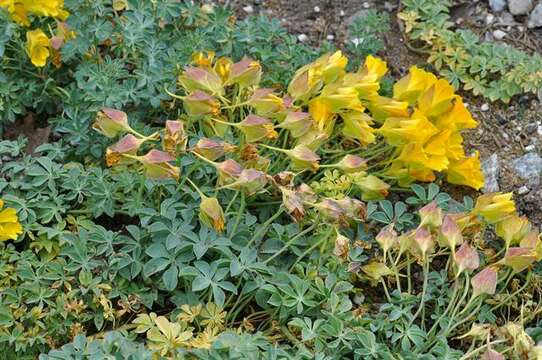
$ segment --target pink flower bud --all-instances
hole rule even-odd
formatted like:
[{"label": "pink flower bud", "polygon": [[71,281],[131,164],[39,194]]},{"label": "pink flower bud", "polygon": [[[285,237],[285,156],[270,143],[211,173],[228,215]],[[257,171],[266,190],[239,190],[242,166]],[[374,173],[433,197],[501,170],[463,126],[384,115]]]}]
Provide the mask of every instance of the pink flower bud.
[{"label": "pink flower bud", "polygon": [[464,242],[455,254],[455,262],[457,266],[458,270],[458,275],[464,271],[467,270],[471,271],[476,270],[479,266],[479,256],[476,250],[471,247],[467,242]]},{"label": "pink flower bud", "polygon": [[362,171],[367,169],[367,162],[359,156],[348,154],[335,166],[339,168],[346,173],[353,173]]},{"label": "pink flower bud", "polygon": [[334,201],[344,210],[346,216],[349,220],[362,221],[366,221],[367,213],[365,204],[359,200],[353,198],[347,197]]},{"label": "pink flower bud", "polygon": [[224,215],[223,210],[218,200],[214,197],[209,197],[203,196],[201,200],[200,207],[199,217],[202,222],[208,226],[214,228],[218,232],[222,232],[224,229]]},{"label": "pink flower bud", "polygon": [[223,141],[206,138],[201,138],[192,149],[195,152],[208,159],[209,160],[213,161],[223,156],[228,152],[235,151],[235,147],[232,145]]},{"label": "pink flower bud", "polygon": [[505,360],[505,358],[503,355],[496,351],[491,349],[488,349],[482,356],[480,359],[481,360]]},{"label": "pink flower bud", "polygon": [[315,205],[319,212],[326,220],[336,224],[343,225],[347,225],[348,223],[347,217],[344,209],[338,204],[336,200],[326,198],[320,202]]},{"label": "pink flower bud", "polygon": [[261,65],[258,62],[248,58],[245,58],[240,61],[231,65],[229,77],[227,83],[228,85],[237,84],[244,88],[255,85],[259,84],[262,73]]},{"label": "pink flower bud", "polygon": [[488,266],[481,271],[477,274],[471,279],[471,285],[473,289],[473,297],[483,294],[493,295],[496,291],[497,279],[497,273],[495,269]]},{"label": "pink flower bud", "polygon": [[427,253],[432,251],[433,246],[433,242],[431,234],[427,229],[423,227],[419,227],[416,231],[414,235],[414,239],[424,259]]},{"label": "pink flower bud", "polygon": [[314,152],[304,145],[298,145],[293,149],[284,151],[288,156],[292,162],[292,168],[297,171],[306,170],[310,170],[314,171],[318,169],[319,165],[320,157]]},{"label": "pink flower bud", "polygon": [[182,121],[177,121],[167,120],[165,126],[165,131],[163,141],[163,149],[167,152],[174,156],[179,154],[185,152],[188,138],[184,130],[184,125]]},{"label": "pink flower bud", "polygon": [[183,98],[183,102],[186,112],[191,116],[219,115],[220,111],[220,105],[218,101],[212,96],[200,90],[196,90],[187,96]]},{"label": "pink flower bud", "polygon": [[262,190],[267,185],[268,181],[267,175],[260,171],[253,169],[244,169],[240,174],[235,182],[223,187],[226,188],[233,189],[243,191],[248,195],[254,194]]},{"label": "pink flower bud", "polygon": [[293,138],[298,138],[306,134],[310,130],[313,125],[313,122],[311,118],[309,113],[296,111],[292,111],[287,113],[286,118],[276,127],[283,128],[289,130]]},{"label": "pink flower bud", "polygon": [[383,199],[388,195],[388,191],[390,186],[382,180],[377,177],[373,175],[367,175],[355,180],[355,185],[359,187],[362,192],[362,199],[365,201]]},{"label": "pink flower bud", "polygon": [[173,178],[178,181],[180,174],[180,169],[177,167],[170,164],[170,162],[175,160],[175,158],[169,154],[165,152],[153,149],[149,151],[146,155],[133,157],[141,163],[142,163],[146,171],[147,176],[151,178],[163,179],[168,178]]},{"label": "pink flower bud", "polygon": [[255,109],[257,114],[262,116],[274,114],[284,110],[283,100],[274,93],[274,89],[268,88],[262,88],[254,91],[251,97],[247,103]]},{"label": "pink flower bud", "polygon": [[106,166],[110,167],[121,162],[126,159],[122,157],[123,154],[136,155],[136,153],[139,148],[144,141],[137,138],[131,134],[127,134],[122,138],[115,144],[110,146],[106,149]]},{"label": "pink flower bud", "polygon": [[381,247],[384,253],[386,253],[397,243],[398,239],[396,231],[394,229],[394,224],[392,223],[382,228],[376,237],[377,242]]},{"label": "pink flower bud", "polygon": [[219,163],[215,163],[215,166],[218,172],[218,184],[223,185],[231,183],[237,179],[240,175],[243,169],[236,161],[231,159],[228,159]]},{"label": "pink flower bud", "polygon": [[270,121],[264,118],[252,114],[247,116],[244,120],[237,124],[239,128],[245,136],[247,142],[255,142],[264,139],[274,139],[278,137],[278,133],[274,130],[273,125]]},{"label": "pink flower bud", "polygon": [[215,73],[204,68],[188,66],[178,78],[179,82],[187,92],[192,92],[199,90],[221,95],[224,92],[221,78]]},{"label": "pink flower bud", "polygon": [[434,228],[438,227],[442,224],[443,218],[442,209],[437,205],[436,201],[433,201],[423,207],[419,210],[419,214],[421,221],[419,226],[428,226]]},{"label": "pink flower bud", "polygon": [[532,264],[536,261],[536,255],[533,249],[529,248],[515,247],[511,247],[506,251],[505,255],[501,261],[505,265],[511,267],[514,273],[518,273],[528,268]]},{"label": "pink flower bud", "polygon": [[443,220],[442,225],[440,228],[440,232],[439,241],[440,245],[447,247],[454,251],[456,246],[463,243],[463,238],[461,230],[453,218],[452,216],[446,215]]},{"label": "pink flower bud", "polygon": [[131,127],[129,126],[128,119],[126,113],[118,110],[107,108],[102,108],[102,110],[98,112],[96,119],[92,126],[94,130],[98,131],[105,136],[109,138],[113,138],[120,133],[132,131]]}]

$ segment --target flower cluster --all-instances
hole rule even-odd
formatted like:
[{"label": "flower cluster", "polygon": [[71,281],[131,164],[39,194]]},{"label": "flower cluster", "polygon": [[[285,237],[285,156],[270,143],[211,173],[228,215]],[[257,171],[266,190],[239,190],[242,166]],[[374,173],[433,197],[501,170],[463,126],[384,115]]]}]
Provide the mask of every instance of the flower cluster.
[{"label": "flower cluster", "polygon": [[65,41],[69,40],[75,37],[75,33],[68,29],[67,25],[63,21],[70,15],[64,8],[64,0],[47,0],[43,1],[23,0],[0,0],[0,8],[5,8],[9,13],[12,20],[26,27],[31,26],[29,15],[41,17],[51,17],[57,19],[57,27],[56,34],[50,38],[46,34],[41,28],[27,31],[26,36],[27,41],[26,46],[26,51],[33,65],[37,67],[43,67],[47,64],[47,59],[52,56],[52,61],[55,66],[59,67],[61,63],[59,51]]}]

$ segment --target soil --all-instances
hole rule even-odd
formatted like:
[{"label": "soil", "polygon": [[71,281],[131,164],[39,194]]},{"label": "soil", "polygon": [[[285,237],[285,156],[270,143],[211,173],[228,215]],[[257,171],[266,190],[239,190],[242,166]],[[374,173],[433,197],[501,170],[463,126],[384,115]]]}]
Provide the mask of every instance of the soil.
[{"label": "soil", "polygon": [[[512,160],[530,152],[542,153],[542,106],[536,96],[526,95],[516,97],[508,104],[497,102],[489,104],[487,100],[459,90],[473,115],[480,123],[479,128],[465,133],[465,144],[468,151],[479,150],[482,161],[496,153],[499,158],[501,167],[499,181],[500,191],[514,191],[519,212],[528,216],[536,226],[542,225],[542,186],[530,186],[528,193],[521,194],[517,191],[529,182],[518,177],[512,169]],[[389,13],[391,21],[391,30],[384,35],[385,49],[377,55],[386,60],[390,68],[391,75],[397,78],[404,75],[412,65],[422,65],[427,68],[426,56],[412,51],[405,45],[403,34],[397,21],[398,2],[378,0],[367,1],[355,0],[221,0],[217,3],[230,5],[235,11],[238,18],[259,14],[279,19],[292,35],[306,34],[306,43],[317,46],[331,34],[337,47],[342,48],[349,39],[347,30],[354,18],[368,9],[375,9]],[[542,52],[542,29],[527,29],[526,24],[502,25],[498,20],[488,26],[484,21],[490,11],[486,1],[466,1],[453,7],[451,13],[452,19],[458,27],[468,28],[487,40],[492,41],[490,34],[495,28],[508,32],[504,41],[520,49],[531,53]],[[459,199],[466,193],[465,188],[445,187],[446,190]],[[488,104],[490,109],[481,111]],[[251,7],[252,12],[247,12],[247,7]],[[518,18],[515,22],[527,20]]]}]

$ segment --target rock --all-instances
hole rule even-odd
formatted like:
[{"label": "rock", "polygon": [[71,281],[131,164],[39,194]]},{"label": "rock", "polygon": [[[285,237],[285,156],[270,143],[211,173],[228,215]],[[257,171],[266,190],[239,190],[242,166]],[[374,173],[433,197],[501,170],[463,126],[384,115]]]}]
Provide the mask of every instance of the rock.
[{"label": "rock", "polygon": [[533,144],[531,144],[525,147],[525,151],[530,152],[534,150],[535,150],[535,145]]},{"label": "rock", "polygon": [[489,0],[489,4],[492,10],[492,11],[497,12],[503,11],[506,5],[506,0]]},{"label": "rock", "polygon": [[308,36],[305,34],[302,34],[298,35],[298,41],[303,42],[304,42],[308,40]]},{"label": "rock", "polygon": [[538,126],[537,130],[537,134],[540,136],[542,136],[542,125],[540,126]]},{"label": "rock", "polygon": [[507,37],[507,33],[501,30],[497,30],[499,29],[493,31],[493,37],[497,40],[502,40],[506,35]]},{"label": "rock", "polygon": [[527,186],[522,186],[517,190],[519,191],[517,191],[519,195],[524,195],[530,192],[529,188]]},{"label": "rock", "polygon": [[345,15],[345,14],[344,10],[340,10],[339,16],[342,17],[346,16]]},{"label": "rock", "polygon": [[525,15],[529,13],[533,7],[533,1],[531,0],[509,0],[508,5],[511,14],[514,15]]},{"label": "rock", "polygon": [[514,18],[513,15],[506,11],[504,11],[499,15],[498,22],[501,25],[505,26],[509,26],[517,24],[517,23]]},{"label": "rock", "polygon": [[248,14],[252,14],[254,11],[253,7],[250,5],[246,5],[248,6],[243,7],[243,11],[244,11]]},{"label": "rock", "polygon": [[498,182],[500,170],[500,163],[498,155],[495,153],[485,160],[483,162],[481,166],[482,168],[482,172],[484,173],[485,181],[483,189],[483,193],[498,192],[500,188]]},{"label": "rock", "polygon": [[327,40],[330,41],[334,40],[335,36],[334,38],[334,35],[330,34],[329,33],[326,37]]},{"label": "rock", "polygon": [[489,105],[486,103],[485,103],[481,105],[480,110],[484,112],[488,111],[489,109]]},{"label": "rock", "polygon": [[534,9],[530,15],[527,24],[528,28],[531,28],[542,27],[542,3],[541,1]]},{"label": "rock", "polygon": [[488,25],[492,24],[495,20],[495,16],[492,14],[487,14],[485,20],[486,25]]},{"label": "rock", "polygon": [[368,2],[364,2],[362,5],[363,8],[366,9],[370,8],[370,4]]},{"label": "rock", "polygon": [[540,182],[540,178],[542,171],[542,158],[538,154],[534,152],[530,152],[516,159],[512,162],[512,166],[515,172],[518,176],[524,180],[527,180],[527,184],[533,187],[539,186]]},{"label": "rock", "polygon": [[319,6],[315,6],[314,8],[314,12],[319,13],[321,11]]}]

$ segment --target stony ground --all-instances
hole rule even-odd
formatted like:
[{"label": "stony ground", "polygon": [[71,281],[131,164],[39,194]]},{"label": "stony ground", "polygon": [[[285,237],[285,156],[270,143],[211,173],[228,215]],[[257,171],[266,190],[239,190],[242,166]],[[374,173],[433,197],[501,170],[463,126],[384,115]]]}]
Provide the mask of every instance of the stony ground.
[{"label": "stony ground", "polygon": [[[466,135],[468,148],[479,150],[484,163],[488,190],[514,191],[521,211],[537,224],[542,224],[542,188],[541,184],[542,166],[542,101],[534,96],[522,96],[514,99],[508,104],[494,103],[463,93],[472,113],[480,122],[480,127]],[[400,5],[398,1],[374,0],[370,1],[350,0],[222,0],[221,4],[226,3],[234,7],[239,18],[249,15],[259,14],[280,19],[284,26],[301,41],[316,45],[325,40],[334,41],[339,48],[349,41],[347,30],[350,23],[367,9],[375,9],[388,12],[392,21],[392,30],[385,35],[386,48],[380,55],[387,61],[394,76],[402,76],[411,65],[426,63],[425,57],[411,51],[405,46],[403,36],[395,17]],[[529,28],[529,13],[515,16],[511,14],[505,0],[499,0],[506,5],[502,10],[494,9],[496,0],[460,1],[452,9],[452,18],[458,28],[469,28],[488,41],[502,41],[531,53],[535,52],[542,53],[542,28]],[[464,193],[464,189],[446,189],[453,193]],[[530,12],[534,10],[535,2],[532,2]],[[516,3],[522,0],[507,0]]]}]

